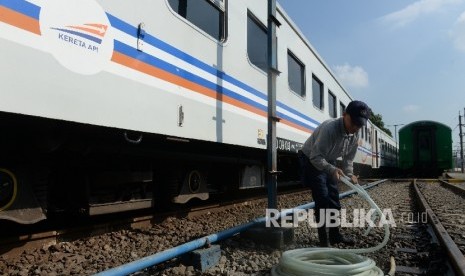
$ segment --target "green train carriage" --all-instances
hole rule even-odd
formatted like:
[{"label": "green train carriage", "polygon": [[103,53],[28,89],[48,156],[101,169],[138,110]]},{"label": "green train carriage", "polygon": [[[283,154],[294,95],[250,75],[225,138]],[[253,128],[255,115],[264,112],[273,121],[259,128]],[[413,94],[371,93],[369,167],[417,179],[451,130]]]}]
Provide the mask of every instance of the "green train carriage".
[{"label": "green train carriage", "polygon": [[452,168],[452,132],[451,128],[441,123],[430,121],[419,121],[408,124],[399,130],[399,166],[404,172],[418,176],[434,176],[436,177],[446,170]]}]

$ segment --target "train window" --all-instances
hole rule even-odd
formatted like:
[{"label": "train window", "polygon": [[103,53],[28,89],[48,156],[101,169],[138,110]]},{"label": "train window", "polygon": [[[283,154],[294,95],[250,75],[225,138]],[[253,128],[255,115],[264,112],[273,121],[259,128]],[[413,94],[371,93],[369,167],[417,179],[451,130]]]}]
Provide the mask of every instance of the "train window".
[{"label": "train window", "polygon": [[363,130],[365,129],[361,128],[360,129],[361,137],[363,140],[364,136],[364,131]]},{"label": "train window", "polygon": [[298,94],[303,97],[305,96],[305,90],[306,92],[305,83],[305,66],[292,52],[288,51],[288,81],[290,89]]},{"label": "train window", "polygon": [[368,141],[368,130],[366,126],[364,128],[366,134],[365,137],[365,141]]},{"label": "train window", "polygon": [[341,101],[340,103],[340,107],[339,105],[340,109],[340,115],[342,116],[345,111],[346,107]]},{"label": "train window", "polygon": [[248,13],[247,30],[247,51],[250,62],[262,70],[266,72],[268,67],[267,62],[267,31],[266,27],[262,24],[250,12]]},{"label": "train window", "polygon": [[224,28],[225,24],[225,13],[219,6],[215,5],[212,1],[206,0],[168,0],[169,3],[172,9],[181,16],[195,25],[216,39],[221,41],[225,39],[225,32]]},{"label": "train window", "polygon": [[324,99],[323,95],[324,93],[323,88],[323,84],[317,77],[313,75],[312,78],[312,88],[313,100],[313,104],[318,108],[322,110],[324,106]]},{"label": "train window", "polygon": [[328,105],[329,113],[330,117],[335,118],[337,117],[337,110],[336,106],[337,100],[336,102],[336,97],[329,89],[328,91]]}]

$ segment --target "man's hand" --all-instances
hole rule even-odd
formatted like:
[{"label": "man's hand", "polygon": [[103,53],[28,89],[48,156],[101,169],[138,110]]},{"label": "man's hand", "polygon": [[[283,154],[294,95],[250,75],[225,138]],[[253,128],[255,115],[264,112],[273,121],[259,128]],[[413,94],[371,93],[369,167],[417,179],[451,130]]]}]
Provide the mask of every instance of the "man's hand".
[{"label": "man's hand", "polygon": [[344,176],[344,174],[342,170],[338,168],[337,167],[333,173],[333,177],[339,181],[342,176]]},{"label": "man's hand", "polygon": [[357,184],[358,184],[358,179],[356,175],[353,175],[349,178],[351,178],[352,183]]}]

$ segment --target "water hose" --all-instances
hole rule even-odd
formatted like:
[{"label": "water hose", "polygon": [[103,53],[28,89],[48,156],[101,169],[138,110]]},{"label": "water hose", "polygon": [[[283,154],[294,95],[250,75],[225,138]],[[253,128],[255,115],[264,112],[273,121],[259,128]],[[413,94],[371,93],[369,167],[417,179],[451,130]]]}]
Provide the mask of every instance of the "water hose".
[{"label": "water hose", "polygon": [[[375,262],[369,258],[358,254],[368,253],[376,251],[385,246],[389,239],[389,227],[387,223],[384,223],[384,238],[382,242],[376,246],[368,248],[350,249],[326,248],[306,248],[291,250],[284,252],[280,260],[279,264],[272,268],[271,276],[287,276],[291,275],[295,276],[306,275],[366,275],[368,276],[375,275],[383,276],[384,274],[381,269],[377,267]],[[379,217],[382,222],[386,222],[384,215],[380,209],[363,188],[358,184],[352,184],[347,176],[342,176],[341,181],[356,191],[361,196],[368,201],[371,207]],[[370,229],[364,234],[367,235]]]}]

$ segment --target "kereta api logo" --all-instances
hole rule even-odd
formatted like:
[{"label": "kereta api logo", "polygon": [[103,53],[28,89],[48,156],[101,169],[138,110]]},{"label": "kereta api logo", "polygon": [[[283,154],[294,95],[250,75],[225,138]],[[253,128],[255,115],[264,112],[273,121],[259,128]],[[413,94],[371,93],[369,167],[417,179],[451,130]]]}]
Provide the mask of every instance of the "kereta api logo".
[{"label": "kereta api logo", "polygon": [[67,26],[64,28],[50,28],[59,31],[58,38],[65,41],[77,46],[80,47],[86,48],[91,51],[98,52],[98,46],[94,44],[100,45],[104,37],[108,26],[101,24],[86,24],[78,26]]},{"label": "kereta api logo", "polygon": [[113,51],[113,38],[109,20],[105,12],[95,0],[48,0],[41,9],[40,18],[41,33],[51,53],[58,61],[62,65],[74,72],[87,75],[95,74],[105,69],[110,61]]}]

